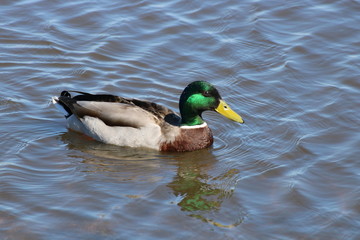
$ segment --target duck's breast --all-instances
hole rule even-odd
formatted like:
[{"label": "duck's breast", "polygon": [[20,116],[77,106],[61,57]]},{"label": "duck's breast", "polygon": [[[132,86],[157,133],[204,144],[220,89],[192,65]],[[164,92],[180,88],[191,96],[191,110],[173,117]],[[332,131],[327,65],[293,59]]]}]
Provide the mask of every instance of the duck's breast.
[{"label": "duck's breast", "polygon": [[185,126],[181,127],[178,135],[173,141],[163,142],[160,146],[160,151],[192,151],[201,149],[209,147],[213,144],[213,136],[210,128],[209,128],[206,123],[198,126],[189,126],[191,127]]}]

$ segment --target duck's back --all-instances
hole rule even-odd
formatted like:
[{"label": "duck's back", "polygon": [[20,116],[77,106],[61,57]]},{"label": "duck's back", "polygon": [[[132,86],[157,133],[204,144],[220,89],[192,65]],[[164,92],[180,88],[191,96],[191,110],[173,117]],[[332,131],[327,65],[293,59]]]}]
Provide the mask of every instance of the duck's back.
[{"label": "duck's back", "polygon": [[[142,101],[137,99],[129,99],[111,95],[96,95],[80,92],[80,94],[73,97],[67,92],[63,91],[60,97],[54,97],[53,102],[59,106],[65,113],[68,127],[76,131],[81,132],[97,140],[107,143],[121,146],[140,147],[145,147],[159,150],[160,143],[166,141],[164,133],[163,125],[167,129],[176,129],[180,119],[174,112],[167,108],[158,104],[146,101]],[[167,135],[172,136],[168,132]]]}]

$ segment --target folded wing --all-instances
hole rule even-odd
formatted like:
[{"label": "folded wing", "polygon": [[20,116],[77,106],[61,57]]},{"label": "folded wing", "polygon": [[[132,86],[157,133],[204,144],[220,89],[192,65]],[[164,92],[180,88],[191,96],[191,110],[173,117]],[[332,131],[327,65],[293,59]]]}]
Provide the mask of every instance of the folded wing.
[{"label": "folded wing", "polygon": [[110,95],[92,95],[83,93],[83,95],[79,95],[71,98],[70,94],[63,94],[57,100],[60,105],[68,112],[68,116],[74,114],[77,118],[81,119],[87,116],[94,117],[99,119],[109,126],[122,126],[138,128],[146,126],[150,124],[159,124],[166,115],[174,113],[172,111],[157,104],[150,103],[150,102],[131,99],[127,99]]}]

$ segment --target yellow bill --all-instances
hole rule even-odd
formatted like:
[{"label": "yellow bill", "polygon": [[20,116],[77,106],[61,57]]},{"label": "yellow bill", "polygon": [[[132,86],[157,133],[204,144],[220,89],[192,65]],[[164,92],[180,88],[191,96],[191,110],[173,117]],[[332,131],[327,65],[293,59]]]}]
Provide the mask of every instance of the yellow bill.
[{"label": "yellow bill", "polygon": [[240,115],[239,115],[230,108],[224,100],[220,100],[220,102],[218,106],[215,110],[217,112],[226,117],[228,117],[227,118],[240,123],[244,123],[244,122]]}]

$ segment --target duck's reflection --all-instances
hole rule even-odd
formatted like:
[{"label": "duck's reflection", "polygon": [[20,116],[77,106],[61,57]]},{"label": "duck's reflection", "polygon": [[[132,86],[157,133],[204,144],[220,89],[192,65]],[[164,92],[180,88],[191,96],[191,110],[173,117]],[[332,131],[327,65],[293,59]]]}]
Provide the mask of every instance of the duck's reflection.
[{"label": "duck's reflection", "polygon": [[173,181],[167,185],[173,192],[176,196],[181,196],[181,200],[178,204],[181,208],[181,210],[190,212],[199,211],[205,211],[219,209],[223,198],[222,195],[222,190],[208,182],[213,178],[208,175],[206,169],[211,169],[216,160],[212,154],[207,149],[193,153],[186,153],[178,162],[178,169]]},{"label": "duck's reflection", "polygon": [[224,201],[232,197],[233,193],[232,187],[228,187],[229,180],[234,178],[239,172],[235,168],[221,173],[218,177],[208,173],[214,169],[214,165],[218,162],[210,150],[205,150],[184,154],[181,157],[177,162],[178,168],[177,173],[172,182],[167,185],[180,200],[177,203],[181,210],[188,213],[188,216],[199,219],[215,226],[225,228],[232,228],[237,226],[242,222],[244,215],[231,212],[229,213],[225,213],[230,209],[225,207],[225,212],[222,206]]},{"label": "duck's reflection", "polygon": [[219,227],[231,228],[240,224],[242,220],[242,216],[232,216],[229,224],[224,224],[224,222],[229,222],[229,218],[222,222],[215,219],[221,218],[225,215],[231,215],[232,213],[228,214],[229,207],[225,207],[225,212],[221,207],[224,201],[232,197],[233,193],[232,187],[229,185],[239,172],[235,169],[224,171],[220,171],[220,175],[213,174],[214,170],[219,170],[217,165],[218,161],[212,152],[212,149],[206,149],[198,151],[186,153],[178,153],[164,154],[151,150],[124,148],[120,148],[116,146],[108,145],[84,138],[85,137],[73,132],[69,132],[62,135],[62,140],[67,143],[69,148],[73,150],[77,149],[93,157],[84,157],[84,162],[91,166],[93,172],[109,173],[114,178],[114,174],[123,176],[128,175],[134,175],[131,177],[126,177],[127,181],[136,181],[138,175],[155,175],[159,180],[164,173],[161,169],[168,169],[169,166],[176,165],[176,174],[170,183],[166,184],[177,198],[176,204],[180,207],[181,211],[186,212],[188,216],[192,217]]}]

